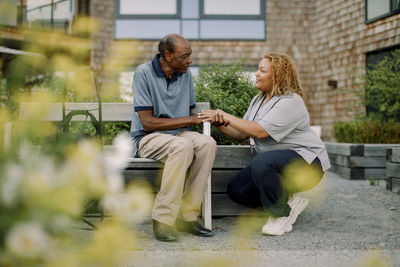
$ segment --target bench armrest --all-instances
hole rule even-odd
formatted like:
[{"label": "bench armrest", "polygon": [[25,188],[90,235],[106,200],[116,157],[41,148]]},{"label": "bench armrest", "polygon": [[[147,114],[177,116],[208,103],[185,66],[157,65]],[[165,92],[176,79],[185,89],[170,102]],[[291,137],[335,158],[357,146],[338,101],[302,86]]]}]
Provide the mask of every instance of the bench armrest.
[{"label": "bench armrest", "polygon": [[[206,189],[202,206],[202,222],[204,227],[211,230],[212,228],[212,219],[211,192],[211,174],[208,178],[208,180]],[[211,123],[209,122],[203,122],[203,134],[207,136],[211,136]]]},{"label": "bench armrest", "polygon": [[202,123],[203,129],[203,134],[206,136],[211,136],[211,123],[209,122],[204,122]]}]

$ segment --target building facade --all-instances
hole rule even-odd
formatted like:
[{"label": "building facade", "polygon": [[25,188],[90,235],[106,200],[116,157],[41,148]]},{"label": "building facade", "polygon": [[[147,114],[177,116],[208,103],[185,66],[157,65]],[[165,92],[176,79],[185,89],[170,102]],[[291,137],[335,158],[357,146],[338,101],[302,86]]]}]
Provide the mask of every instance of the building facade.
[{"label": "building facade", "polygon": [[[107,65],[110,59],[110,49],[117,43],[123,42],[132,47],[132,53],[127,59],[132,67],[151,59],[157,51],[158,40],[167,33],[174,32],[180,33],[191,41],[193,53],[193,64],[200,67],[205,64],[214,63],[230,64],[244,60],[246,64],[255,66],[266,52],[275,51],[289,54],[296,62],[305,92],[305,98],[310,114],[312,125],[322,125],[322,139],[334,141],[333,128],[335,121],[351,119],[355,114],[349,111],[349,106],[360,101],[347,89],[353,87],[354,77],[348,72],[355,67],[365,68],[368,56],[392,50],[400,46],[400,0],[245,0],[85,0],[77,4],[100,22],[101,30],[96,34],[91,56],[91,64],[101,72]],[[103,82],[110,78],[103,76]],[[364,112],[365,106],[359,111]]]}]

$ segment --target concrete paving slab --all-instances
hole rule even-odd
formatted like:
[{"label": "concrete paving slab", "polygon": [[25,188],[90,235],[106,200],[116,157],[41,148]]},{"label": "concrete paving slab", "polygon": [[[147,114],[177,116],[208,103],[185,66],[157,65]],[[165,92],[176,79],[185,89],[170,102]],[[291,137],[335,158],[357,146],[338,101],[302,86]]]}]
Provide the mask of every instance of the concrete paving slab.
[{"label": "concrete paving slab", "polygon": [[368,266],[400,266],[400,195],[386,190],[384,182],[380,181],[378,185],[372,186],[369,181],[351,180],[343,179],[331,172],[327,172],[319,185],[310,191],[301,194],[310,199],[310,204],[297,220],[291,232],[278,237],[266,236],[261,235],[261,229],[266,219],[258,216],[225,217],[213,219],[213,229],[216,236],[209,238],[202,238],[179,232],[179,242],[173,243],[164,243],[158,241],[153,237],[151,219],[137,227],[138,246],[130,252],[126,266]]}]

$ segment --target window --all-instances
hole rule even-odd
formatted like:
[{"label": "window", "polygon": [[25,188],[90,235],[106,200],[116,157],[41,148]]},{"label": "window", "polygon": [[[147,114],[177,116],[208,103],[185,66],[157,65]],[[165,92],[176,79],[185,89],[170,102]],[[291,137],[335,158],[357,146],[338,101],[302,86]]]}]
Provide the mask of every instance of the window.
[{"label": "window", "polygon": [[178,8],[178,1],[174,0],[145,0],[147,1],[139,0],[120,0],[117,9],[119,17],[123,17],[125,14],[125,18],[137,18],[141,17],[144,18],[154,16],[162,17],[166,18],[171,17],[177,17],[178,11],[177,6]]},{"label": "window", "polygon": [[400,12],[400,0],[366,0],[366,23],[370,23],[389,16],[396,14]]},{"label": "window", "polygon": [[[400,50],[400,45],[396,45],[394,46],[393,46],[369,52],[366,55],[366,69],[371,70],[373,66],[378,64],[380,62],[386,57],[392,55],[390,54],[396,50]],[[368,105],[366,106],[367,114],[374,113],[377,111],[377,107],[375,106]],[[367,86],[366,90],[368,91],[369,89]]]},{"label": "window", "polygon": [[17,26],[17,13],[18,15],[17,2],[19,0],[4,0],[0,2],[0,25],[13,26]]},{"label": "window", "polygon": [[261,2],[265,2],[258,0],[245,0],[247,1],[239,0],[203,0],[202,17],[219,16],[224,16],[224,15],[232,17],[233,16],[250,16],[257,17],[261,15]]},{"label": "window", "polygon": [[0,24],[16,27],[22,25],[30,27],[49,28],[54,28],[61,29],[67,32],[70,32],[71,23],[75,14],[75,0],[7,0],[8,4],[6,7],[8,15],[7,20],[0,18]]},{"label": "window", "polygon": [[203,0],[204,4],[203,13],[206,15],[224,15],[222,14],[229,15],[260,15],[260,1],[256,0],[249,0],[245,1],[237,0]]},{"label": "window", "polygon": [[73,3],[76,1],[68,0],[43,0],[39,1],[31,0],[27,0],[26,3],[24,22],[29,25],[34,26],[54,28],[58,28],[68,30],[74,14],[73,9]]},{"label": "window", "polygon": [[178,33],[191,40],[265,40],[265,0],[152,0],[148,1],[140,0],[115,0],[116,4],[115,39],[122,39],[158,40],[166,34],[174,32]]}]

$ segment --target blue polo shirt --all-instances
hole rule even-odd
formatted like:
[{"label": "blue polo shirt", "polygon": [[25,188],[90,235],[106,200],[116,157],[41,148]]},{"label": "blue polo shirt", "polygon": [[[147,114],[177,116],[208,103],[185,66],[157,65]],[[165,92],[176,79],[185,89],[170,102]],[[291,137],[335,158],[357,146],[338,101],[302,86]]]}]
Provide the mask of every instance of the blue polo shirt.
[{"label": "blue polo shirt", "polygon": [[[192,77],[189,70],[185,73],[174,73],[170,80],[162,70],[158,60],[161,54],[156,54],[153,60],[140,65],[136,69],[133,80],[134,107],[131,128],[131,137],[135,144],[133,155],[137,157],[137,151],[138,143],[143,136],[153,131],[144,131],[137,112],[144,110],[152,110],[155,117],[164,118],[176,118],[189,116],[191,109],[195,108],[196,104],[196,100]],[[157,131],[169,134],[175,135],[185,130],[189,130],[188,126],[176,129]]]}]

